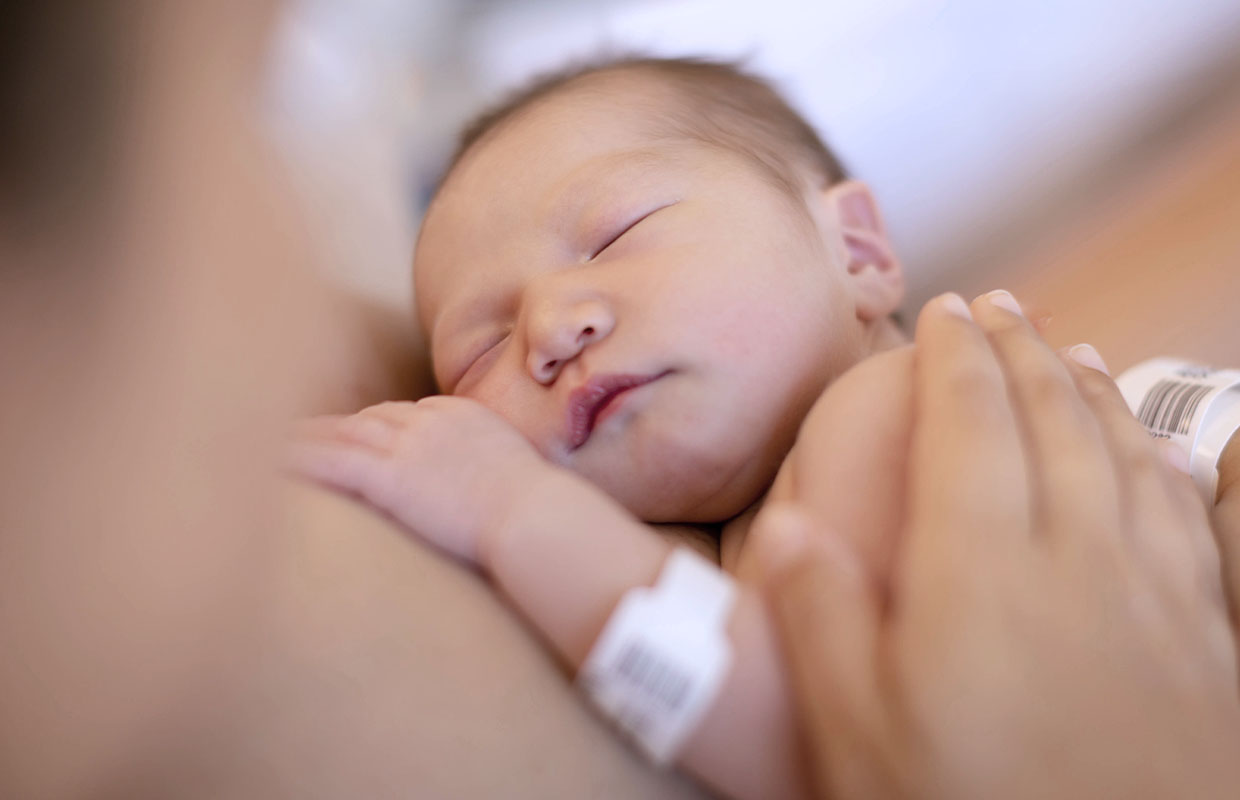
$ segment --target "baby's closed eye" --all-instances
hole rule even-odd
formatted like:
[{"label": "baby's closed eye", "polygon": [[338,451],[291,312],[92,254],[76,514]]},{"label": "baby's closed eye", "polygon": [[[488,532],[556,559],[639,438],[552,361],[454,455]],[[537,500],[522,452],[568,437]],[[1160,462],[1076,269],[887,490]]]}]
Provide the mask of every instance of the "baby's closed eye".
[{"label": "baby's closed eye", "polygon": [[603,244],[594,251],[589,260],[595,260],[641,223],[656,213],[675,204],[675,202],[660,205],[633,218],[614,233],[604,240]]},{"label": "baby's closed eye", "polygon": [[454,387],[454,392],[459,391],[462,385],[486,368],[502,351],[502,347],[512,335],[510,330],[495,335],[484,341],[482,348],[476,351],[477,354],[470,357],[464,371]]}]

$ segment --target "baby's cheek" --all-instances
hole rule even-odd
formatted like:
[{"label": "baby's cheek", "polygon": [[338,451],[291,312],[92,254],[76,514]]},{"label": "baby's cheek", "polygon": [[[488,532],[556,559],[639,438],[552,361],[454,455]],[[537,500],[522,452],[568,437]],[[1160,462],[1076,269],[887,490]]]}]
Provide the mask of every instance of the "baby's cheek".
[{"label": "baby's cheek", "polygon": [[479,403],[505,420],[533,445],[545,459],[558,464],[563,458],[562,448],[556,448],[557,436],[546,413],[540,411],[528,396],[513,386],[513,382],[504,380],[502,375],[489,376],[461,395]]}]

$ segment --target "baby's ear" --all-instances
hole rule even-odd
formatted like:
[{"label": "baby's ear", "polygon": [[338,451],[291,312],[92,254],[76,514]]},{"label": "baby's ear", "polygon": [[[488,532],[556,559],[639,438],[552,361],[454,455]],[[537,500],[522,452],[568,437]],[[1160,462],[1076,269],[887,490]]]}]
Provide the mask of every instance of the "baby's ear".
[{"label": "baby's ear", "polygon": [[858,318],[866,322],[888,316],[898,308],[903,299],[905,286],[903,268],[890,243],[875,199],[868,185],[854,180],[845,180],[823,190],[821,197],[828,217],[836,223],[839,242],[846,255],[845,268],[853,286]]}]

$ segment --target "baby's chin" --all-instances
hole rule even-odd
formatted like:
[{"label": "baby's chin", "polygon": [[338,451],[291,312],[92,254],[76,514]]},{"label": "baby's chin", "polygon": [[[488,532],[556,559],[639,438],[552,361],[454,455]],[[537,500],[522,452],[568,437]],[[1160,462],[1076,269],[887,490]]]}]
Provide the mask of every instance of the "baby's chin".
[{"label": "baby's chin", "polygon": [[772,483],[778,468],[777,463],[767,469],[755,468],[756,459],[722,469],[717,465],[712,468],[671,468],[623,474],[616,472],[598,476],[583,474],[638,518],[647,523],[688,523],[699,524],[722,523],[740,514],[760,499]]}]

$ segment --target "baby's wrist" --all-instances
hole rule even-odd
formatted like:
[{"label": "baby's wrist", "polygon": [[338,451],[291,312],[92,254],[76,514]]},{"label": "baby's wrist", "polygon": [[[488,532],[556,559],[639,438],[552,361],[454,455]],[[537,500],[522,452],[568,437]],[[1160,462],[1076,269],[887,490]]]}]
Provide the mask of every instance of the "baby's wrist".
[{"label": "baby's wrist", "polygon": [[494,574],[503,558],[502,554],[522,538],[522,532],[528,530],[531,523],[536,524],[536,517],[545,516],[547,507],[553,507],[557,497],[563,498],[565,493],[564,481],[568,475],[561,469],[547,462],[539,460],[519,472],[519,480],[512,481],[499,492],[499,498],[479,533],[476,550],[478,566],[487,574]]}]

